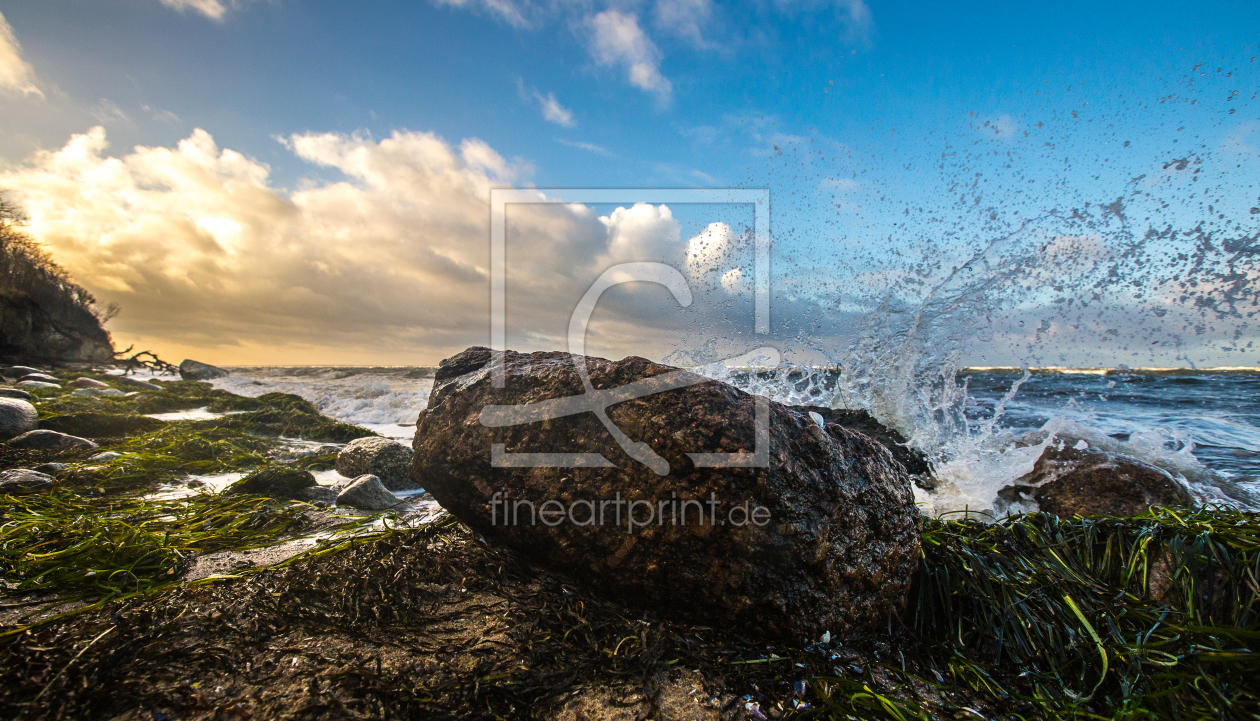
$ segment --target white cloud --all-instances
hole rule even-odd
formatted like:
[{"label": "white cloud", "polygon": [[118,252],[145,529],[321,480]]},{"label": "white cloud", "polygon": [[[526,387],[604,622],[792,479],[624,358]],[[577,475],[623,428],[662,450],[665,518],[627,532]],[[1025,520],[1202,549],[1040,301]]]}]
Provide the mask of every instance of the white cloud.
[{"label": "white cloud", "polygon": [[163,5],[182,12],[191,10],[215,21],[221,21],[226,15],[230,9],[235,9],[240,5],[236,0],[160,0]]},{"label": "white cloud", "polygon": [[608,258],[610,262],[618,262],[677,260],[683,254],[684,246],[681,240],[679,223],[673,218],[671,209],[664,205],[657,206],[637,202],[630,208],[619,207],[608,216],[599,219],[609,231]]},{"label": "white cloud", "polygon": [[672,93],[672,83],[660,73],[659,66],[661,52],[639,26],[636,16],[624,14],[615,10],[606,10],[587,19],[587,23],[590,33],[589,49],[594,60],[600,65],[625,67],[630,84],[657,95],[662,101],[667,101]]},{"label": "white cloud", "polygon": [[776,4],[781,11],[791,13],[797,10],[808,11],[817,11],[830,7],[836,10],[845,28],[841,39],[847,42],[868,42],[874,31],[873,13],[864,0],[776,0]]},{"label": "white cloud", "polygon": [[731,295],[743,295],[749,292],[749,285],[744,276],[742,268],[734,268],[721,275],[720,285]]},{"label": "white cloud", "polygon": [[728,224],[721,222],[713,222],[708,225],[705,230],[690,239],[687,244],[686,254],[687,270],[692,277],[698,279],[715,270],[726,262],[732,240],[732,231]]},{"label": "white cloud", "polygon": [[702,34],[702,28],[711,18],[713,11],[713,0],[657,0],[654,9],[653,21],[655,26],[662,31],[692,41],[697,48],[709,47]]},{"label": "white cloud", "polygon": [[617,157],[615,154],[596,144],[582,141],[574,141],[560,138],[556,138],[556,142],[566,146],[584,150],[608,157]]},{"label": "white cloud", "polygon": [[510,0],[434,0],[434,4],[438,6],[448,6],[462,9],[467,8],[474,8],[496,16],[517,28],[529,28],[533,23],[529,16],[535,14],[535,10],[530,2],[514,2]]},{"label": "white cloud", "polygon": [[846,24],[846,39],[851,41],[864,40],[869,40],[874,28],[873,16],[870,7],[862,0],[838,0],[838,4],[843,12]]},{"label": "white cloud", "polygon": [[570,128],[576,125],[571,111],[563,107],[556,99],[553,92],[544,96],[536,92],[535,94],[536,98],[540,104],[543,114],[545,120]]},{"label": "white cloud", "polygon": [[750,287],[741,264],[747,249],[728,224],[721,222],[712,222],[702,231],[687,241],[686,248],[686,270],[693,283],[705,287],[710,287],[719,286],[728,294],[737,296],[747,293]]},{"label": "white cloud", "polygon": [[43,92],[35,85],[33,66],[22,57],[21,46],[17,40],[12,28],[0,12],[0,91],[43,97]]},{"label": "white cloud", "polygon": [[131,121],[127,114],[118,107],[113,101],[106,99],[101,99],[96,105],[91,108],[89,112],[97,122],[104,124],[119,121],[130,123]]},{"label": "white cloud", "polygon": [[517,83],[518,93],[523,102],[530,103],[537,103],[542,111],[544,119],[562,126],[571,128],[576,125],[572,112],[560,104],[552,92],[544,96],[537,88],[527,87],[522,78],[518,78]]},{"label": "white cloud", "polygon": [[[193,357],[224,363],[361,362],[430,363],[473,344],[488,342],[489,188],[520,184],[530,170],[475,138],[452,144],[431,133],[397,131],[382,140],[334,133],[306,133],[281,139],[298,158],[342,176],[339,180],[298,179],[293,194],[274,187],[267,164],[220,146],[200,128],[173,147],[141,147],[111,158],[103,127],[73,136],[61,149],[37,151],[23,165],[0,168],[0,184],[31,218],[28,229],[72,275],[105,302],[119,302],[124,312],[110,324],[122,346],[135,342],[166,357]],[[669,207],[645,205],[617,209],[604,218],[584,205],[525,205],[512,208],[508,233],[510,319],[527,334],[508,338],[515,344],[561,348],[570,310],[556,298],[578,298],[609,263],[648,259],[682,264],[686,248]],[[592,329],[592,343],[616,343],[626,353],[660,341],[650,308],[640,303],[621,309],[611,302],[603,313],[608,325]]]}]

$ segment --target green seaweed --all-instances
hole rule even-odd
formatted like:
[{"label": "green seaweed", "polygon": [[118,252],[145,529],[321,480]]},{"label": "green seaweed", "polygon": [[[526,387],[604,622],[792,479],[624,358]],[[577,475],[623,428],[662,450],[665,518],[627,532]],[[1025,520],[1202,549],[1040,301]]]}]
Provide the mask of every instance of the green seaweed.
[{"label": "green seaweed", "polygon": [[63,489],[48,494],[19,497],[0,495],[0,573],[14,593],[55,592],[109,597],[147,591],[176,580],[194,555],[230,548],[237,549],[263,545],[304,522],[300,508],[257,497],[203,495],[172,501],[155,501],[138,498],[94,498]]},{"label": "green seaweed", "polygon": [[[904,689],[931,687],[961,688],[1010,718],[1255,718],[1260,716],[1260,689],[1254,681],[1260,666],[1260,572],[1260,515],[1227,508],[1204,508],[1189,512],[1155,508],[1140,517],[1063,519],[1043,513],[1000,519],[923,520],[923,558],[903,631],[920,675],[889,666],[883,670]],[[822,699],[818,715],[829,718],[867,717],[855,712],[850,699],[870,690],[852,692]],[[919,706],[917,711],[900,701],[879,704],[883,718],[921,718],[964,708]]]}]

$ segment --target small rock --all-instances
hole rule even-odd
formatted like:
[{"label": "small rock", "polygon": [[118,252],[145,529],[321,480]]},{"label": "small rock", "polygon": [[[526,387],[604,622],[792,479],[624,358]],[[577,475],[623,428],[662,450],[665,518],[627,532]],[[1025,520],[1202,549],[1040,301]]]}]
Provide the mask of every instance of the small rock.
[{"label": "small rock", "polygon": [[102,389],[111,387],[107,384],[97,380],[85,377],[81,377],[71,381],[66,384],[69,387],[86,389],[89,388],[95,388]]},{"label": "small rock", "polygon": [[114,388],[99,388],[93,387],[91,388],[80,388],[69,394],[74,397],[121,397],[127,394]]},{"label": "small rock", "polygon": [[1041,511],[1064,517],[1096,515],[1129,516],[1145,512],[1152,506],[1178,507],[1189,504],[1188,494],[1178,481],[1161,469],[1131,458],[1106,452],[1050,447],[1044,451],[1029,474],[1017,479],[1016,486],[1037,486],[1033,495]]},{"label": "small rock", "polygon": [[289,468],[272,466],[258,471],[245,477],[228,487],[224,492],[228,494],[254,494],[286,499],[303,500],[307,489],[318,484],[310,472]]},{"label": "small rock", "polygon": [[393,491],[408,490],[421,487],[408,477],[408,467],[414,454],[411,449],[387,438],[377,437],[366,437],[353,440],[338,453],[335,466],[338,473],[349,478],[357,478],[364,475],[373,475],[379,478],[386,489]]},{"label": "small rock", "polygon": [[343,490],[337,495],[336,502],[337,506],[349,506],[374,511],[387,509],[399,503],[398,499],[388,491],[377,476],[371,475],[363,475],[356,478]]},{"label": "small rock", "polygon": [[65,463],[52,462],[35,466],[34,470],[38,472],[50,475],[55,475],[71,467],[71,464]]},{"label": "small rock", "polygon": [[162,386],[152,383],[124,376],[121,376],[115,380],[117,383],[131,387],[140,388],[147,390],[165,390]]},{"label": "small rock", "polygon": [[15,384],[15,387],[21,389],[47,389],[51,388],[58,389],[62,387],[59,384],[45,381],[27,380],[21,380]]},{"label": "small rock", "polygon": [[305,499],[317,504],[322,503],[326,506],[335,502],[340,490],[338,486],[323,485],[317,484],[317,485],[305,488],[302,493]]},{"label": "small rock", "polygon": [[203,381],[228,376],[230,372],[214,366],[189,359],[186,359],[180,363],[179,368],[181,378],[185,380],[190,380]]},{"label": "small rock", "polygon": [[13,388],[0,388],[0,398],[13,398],[28,401],[35,399],[33,395],[26,391]]},{"label": "small rock", "polygon": [[23,366],[12,366],[4,370],[3,375],[12,378],[18,378],[35,373],[42,373],[43,371],[31,367]]},{"label": "small rock", "polygon": [[90,462],[94,462],[99,463],[121,458],[123,454],[111,451],[103,451],[105,452],[98,453],[86,459]]},{"label": "small rock", "polygon": [[0,439],[10,439],[36,428],[38,424],[38,413],[32,404],[24,400],[9,398],[0,398]]},{"label": "small rock", "polygon": [[53,376],[43,373],[30,373],[19,378],[19,382],[24,381],[39,381],[49,383],[60,384],[60,380]]},{"label": "small rock", "polygon": [[31,430],[7,441],[10,447],[49,450],[60,452],[65,452],[83,450],[90,450],[98,448],[97,444],[87,439],[49,430]]},{"label": "small rock", "polygon": [[0,472],[0,494],[10,494],[50,489],[55,483],[55,479],[47,474],[29,469],[18,468]]}]

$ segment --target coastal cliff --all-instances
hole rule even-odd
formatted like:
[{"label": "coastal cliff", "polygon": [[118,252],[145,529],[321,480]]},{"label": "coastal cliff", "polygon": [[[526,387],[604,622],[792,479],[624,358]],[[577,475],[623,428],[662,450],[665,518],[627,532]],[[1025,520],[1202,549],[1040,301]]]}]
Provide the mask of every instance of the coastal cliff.
[{"label": "coastal cliff", "polygon": [[23,217],[0,196],[0,357],[9,362],[90,362],[110,360],[114,354],[112,340],[103,323],[117,311],[112,307],[101,309],[90,292],[78,284],[31,238],[18,230]]}]

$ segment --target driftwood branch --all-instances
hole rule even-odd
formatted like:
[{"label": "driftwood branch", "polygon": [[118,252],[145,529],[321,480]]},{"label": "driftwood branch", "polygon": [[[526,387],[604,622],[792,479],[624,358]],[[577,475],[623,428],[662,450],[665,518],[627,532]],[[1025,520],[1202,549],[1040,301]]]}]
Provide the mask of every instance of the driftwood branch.
[{"label": "driftwood branch", "polygon": [[141,351],[129,356],[125,356],[133,350],[134,344],[121,351],[115,351],[115,361],[123,366],[127,375],[131,374],[142,369],[146,369],[154,373],[160,373],[174,375],[179,375],[178,367],[161,359],[151,351]]}]

